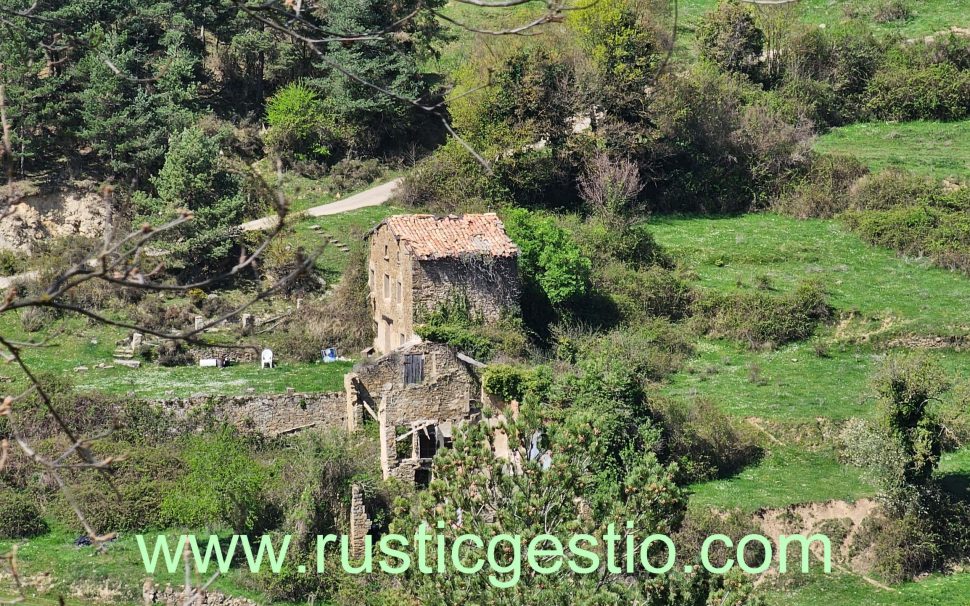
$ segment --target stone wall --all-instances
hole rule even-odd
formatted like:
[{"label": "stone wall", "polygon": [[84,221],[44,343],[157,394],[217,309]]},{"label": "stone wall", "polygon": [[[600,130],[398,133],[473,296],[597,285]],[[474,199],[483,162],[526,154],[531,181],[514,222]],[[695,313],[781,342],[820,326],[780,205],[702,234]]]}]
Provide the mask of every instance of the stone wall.
[{"label": "stone wall", "polygon": [[[353,410],[367,407],[376,412],[380,430],[382,470],[386,478],[392,476],[409,481],[415,481],[417,471],[430,469],[430,462],[417,456],[419,437],[417,428],[427,426],[448,428],[470,419],[478,413],[481,387],[477,376],[467,364],[458,359],[455,352],[446,345],[431,343],[413,343],[394,351],[376,360],[358,365],[348,381],[348,409]],[[405,359],[410,355],[421,356],[423,360],[423,376],[419,382],[407,385],[404,374]],[[398,453],[398,438],[409,432],[412,436],[408,442],[410,455]]]},{"label": "stone wall", "polygon": [[518,313],[521,286],[518,275],[517,259],[509,257],[495,257],[469,254],[464,257],[414,262],[413,304],[415,313],[420,314],[434,310],[441,304],[457,294],[466,297],[473,313],[490,322],[495,322],[510,313]]},{"label": "stone wall", "polygon": [[[357,382],[359,395],[375,412],[383,406],[384,416],[388,424],[403,424],[425,419],[460,420],[468,417],[471,403],[477,401],[481,390],[477,377],[464,362],[458,360],[454,351],[446,345],[424,342],[409,345],[369,363],[363,363],[355,367],[353,377]],[[406,355],[424,355],[424,377],[420,383],[407,385],[404,381],[404,360]]]},{"label": "stone wall", "polygon": [[155,585],[151,579],[145,581],[142,592],[143,604],[147,606],[161,605],[168,606],[182,606],[187,603],[192,603],[197,606],[257,606],[257,602],[241,597],[231,597],[221,593],[205,591],[197,595],[194,589],[188,597],[183,587],[174,587],[169,584],[161,588]]},{"label": "stone wall", "polygon": [[[369,270],[368,279],[374,321],[376,326],[374,347],[377,351],[385,353],[411,339],[414,334],[414,321],[412,291],[412,259],[406,248],[404,248],[386,227],[376,231],[370,238]],[[385,279],[387,288],[385,292]]]},{"label": "stone wall", "polygon": [[326,393],[296,394],[279,394],[232,396],[207,396],[170,399],[151,402],[177,419],[183,420],[193,414],[207,413],[220,420],[245,430],[257,431],[269,435],[280,435],[312,427],[329,427],[346,429],[348,425],[348,412],[347,397],[345,393]]}]

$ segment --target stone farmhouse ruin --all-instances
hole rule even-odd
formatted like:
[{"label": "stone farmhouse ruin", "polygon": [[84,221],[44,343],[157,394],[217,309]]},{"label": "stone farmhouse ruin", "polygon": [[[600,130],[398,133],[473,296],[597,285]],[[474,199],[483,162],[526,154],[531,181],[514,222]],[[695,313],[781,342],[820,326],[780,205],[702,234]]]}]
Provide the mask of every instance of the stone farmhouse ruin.
[{"label": "stone farmhouse ruin", "polygon": [[[257,395],[218,398],[204,397],[168,400],[155,403],[177,419],[188,419],[199,409],[240,427],[273,435],[283,435],[315,427],[340,427],[352,432],[371,422],[378,424],[381,447],[381,465],[384,478],[394,477],[421,487],[429,485],[433,474],[433,458],[440,449],[450,447],[458,425],[482,421],[482,401],[499,406],[499,413],[489,423],[501,423],[505,413],[515,414],[515,403],[508,410],[483,392],[478,370],[485,365],[444,344],[422,341],[414,331],[424,315],[460,297],[474,317],[493,322],[517,312],[521,288],[517,268],[519,250],[508,237],[498,216],[490,213],[458,216],[405,215],[389,217],[369,233],[369,298],[376,330],[373,356],[363,359],[344,379],[344,393]],[[374,531],[360,486],[353,486],[350,513],[350,538],[354,557],[362,556],[366,536]],[[497,439],[495,453],[515,464],[514,454]]]},{"label": "stone farmhouse ruin", "polygon": [[521,286],[517,271],[518,249],[506,234],[501,220],[493,213],[440,217],[424,214],[391,216],[369,232],[369,263],[368,272],[371,308],[375,331],[374,350],[385,354],[416,339],[415,328],[422,316],[459,297],[467,303],[473,314],[487,321],[496,321],[505,314],[517,312]]},{"label": "stone farmhouse ruin", "polygon": [[345,379],[350,410],[349,419],[363,419],[367,417],[378,421],[381,446],[381,464],[384,477],[395,477],[424,487],[431,481],[432,459],[439,449],[450,446],[455,425],[480,418],[481,385],[475,370],[476,362],[458,353],[446,345],[434,343],[411,343],[375,360],[362,362]]}]

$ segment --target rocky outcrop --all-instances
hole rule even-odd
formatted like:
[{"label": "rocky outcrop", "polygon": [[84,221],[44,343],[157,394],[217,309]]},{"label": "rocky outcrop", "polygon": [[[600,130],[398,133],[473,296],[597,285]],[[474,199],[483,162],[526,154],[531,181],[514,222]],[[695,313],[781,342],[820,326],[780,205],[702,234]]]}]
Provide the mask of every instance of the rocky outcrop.
[{"label": "rocky outcrop", "polygon": [[0,249],[10,249],[29,253],[37,243],[47,238],[74,235],[100,237],[103,233],[105,222],[105,212],[104,203],[97,184],[92,181],[77,181],[51,189],[41,189],[31,185],[17,184],[13,187],[20,188],[23,197],[11,208],[11,213],[0,222]]}]

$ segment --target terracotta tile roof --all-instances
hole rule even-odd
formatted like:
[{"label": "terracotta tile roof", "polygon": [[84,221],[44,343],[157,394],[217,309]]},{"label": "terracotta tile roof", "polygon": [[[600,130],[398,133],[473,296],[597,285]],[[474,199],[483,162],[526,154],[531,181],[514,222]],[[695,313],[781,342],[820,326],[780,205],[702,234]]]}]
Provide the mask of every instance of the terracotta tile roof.
[{"label": "terracotta tile roof", "polygon": [[393,235],[419,260],[427,260],[457,257],[468,254],[481,254],[500,257],[514,257],[518,255],[518,248],[507,236],[502,222],[495,213],[437,217],[426,214],[398,215],[385,219],[374,231],[386,225]]}]

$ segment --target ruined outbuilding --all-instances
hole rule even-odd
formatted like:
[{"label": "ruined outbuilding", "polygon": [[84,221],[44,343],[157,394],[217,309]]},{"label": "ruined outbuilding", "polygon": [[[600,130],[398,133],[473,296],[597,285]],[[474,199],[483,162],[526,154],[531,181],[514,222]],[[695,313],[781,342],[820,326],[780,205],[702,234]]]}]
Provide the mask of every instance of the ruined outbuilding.
[{"label": "ruined outbuilding", "polygon": [[471,312],[486,321],[496,321],[508,313],[517,313],[521,285],[517,270],[518,249],[506,234],[501,220],[493,213],[440,217],[425,214],[392,216],[384,220],[369,233],[369,261],[368,272],[370,300],[375,332],[374,350],[383,354],[417,339],[414,329],[421,316],[458,297],[467,303]]},{"label": "ruined outbuilding", "polygon": [[477,420],[480,415],[481,385],[472,363],[465,361],[448,345],[424,342],[409,344],[375,360],[360,364],[346,377],[349,429],[356,429],[356,424],[372,419],[378,423],[381,442],[381,462],[384,478],[393,477],[426,486],[431,479],[432,459],[438,450],[451,445],[453,429],[461,423]]}]

